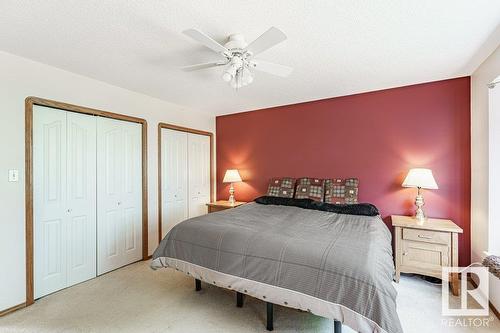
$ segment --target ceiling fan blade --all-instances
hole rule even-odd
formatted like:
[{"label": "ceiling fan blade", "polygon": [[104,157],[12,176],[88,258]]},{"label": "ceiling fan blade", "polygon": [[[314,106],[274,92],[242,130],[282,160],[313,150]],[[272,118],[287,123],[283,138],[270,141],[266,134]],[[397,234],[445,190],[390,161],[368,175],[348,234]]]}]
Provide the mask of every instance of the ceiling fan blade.
[{"label": "ceiling fan blade", "polygon": [[195,29],[188,29],[182,32],[184,33],[184,34],[190,37],[196,41],[211,49],[216,52],[225,53],[229,53],[228,49],[224,47],[224,46],[217,42],[207,35],[200,31]]},{"label": "ceiling fan blade", "polygon": [[187,66],[180,68],[184,71],[188,71],[187,72],[199,70],[203,69],[216,67],[226,65],[226,63],[222,62],[209,62],[211,63],[206,63],[198,64]]},{"label": "ceiling fan blade", "polygon": [[292,72],[293,68],[286,66],[269,62],[261,60],[255,59],[252,62],[253,67],[257,70],[281,77],[285,77],[289,76]]},{"label": "ceiling fan blade", "polygon": [[246,51],[250,52],[254,55],[258,54],[278,44],[287,39],[286,35],[282,31],[275,27],[272,27],[269,29],[260,36],[246,47]]}]

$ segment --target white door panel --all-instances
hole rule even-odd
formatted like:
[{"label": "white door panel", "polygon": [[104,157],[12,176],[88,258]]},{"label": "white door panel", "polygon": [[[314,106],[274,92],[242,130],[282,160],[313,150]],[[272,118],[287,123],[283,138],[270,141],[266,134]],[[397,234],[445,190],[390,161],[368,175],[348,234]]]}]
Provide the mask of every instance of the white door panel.
[{"label": "white door panel", "polygon": [[46,107],[36,106],[33,109],[33,175],[34,197],[33,203],[34,207],[34,297],[38,298],[63,288],[66,286],[67,275],[66,270],[66,244],[63,239],[66,232],[65,224],[67,219],[66,182],[66,113]]},{"label": "white door panel", "polygon": [[34,233],[35,299],[66,287],[95,277],[95,226],[96,222],[95,211],[96,200],[95,193],[95,117],[38,106],[35,106],[33,112],[33,151],[34,155],[33,166],[34,196]]},{"label": "white door panel", "polygon": [[123,254],[120,233],[120,220],[122,220],[123,212],[120,205],[123,186],[123,131],[120,122],[111,119],[98,117],[97,122],[97,202],[97,275],[102,274],[121,266]]},{"label": "white door panel", "polygon": [[124,185],[121,203],[123,211],[123,219],[121,223],[121,236],[123,240],[123,248],[125,252],[125,256],[123,265],[137,261],[142,258],[142,125],[137,123],[125,122],[121,122],[123,130],[124,154],[123,162],[124,176],[123,181]]},{"label": "white door panel", "polygon": [[90,278],[140,259],[142,255],[142,129],[140,124],[127,122],[63,111],[45,107],[35,106],[33,112],[34,257],[35,299]]},{"label": "white door panel", "polygon": [[69,112],[67,112],[67,189],[68,210],[67,233],[68,246],[67,250],[68,266],[68,284],[72,285],[87,280],[96,276],[96,117]]},{"label": "white door panel", "polygon": [[97,121],[97,164],[99,172],[97,178],[98,209],[97,218],[98,239],[97,246],[98,259],[97,272],[101,274],[141,259],[142,253],[142,146],[141,125],[139,124],[99,117]]},{"label": "white door panel", "polygon": [[188,161],[189,205],[189,218],[205,214],[207,213],[206,203],[210,202],[210,139],[208,136],[189,133],[188,136]]},{"label": "white door panel", "polygon": [[162,157],[161,163],[162,185],[162,237],[173,227],[180,222],[188,218],[188,207],[187,188],[188,184],[187,133],[168,129],[162,129],[161,135]]}]

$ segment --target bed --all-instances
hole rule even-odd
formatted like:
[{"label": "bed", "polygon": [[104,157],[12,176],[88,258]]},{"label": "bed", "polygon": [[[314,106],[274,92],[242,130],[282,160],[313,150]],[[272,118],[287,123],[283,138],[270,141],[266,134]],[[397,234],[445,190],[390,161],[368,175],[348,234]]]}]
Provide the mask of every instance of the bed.
[{"label": "bed", "polygon": [[186,220],[175,226],[165,237],[154,252],[151,265],[153,269],[168,267],[181,271],[195,279],[198,290],[201,281],[232,290],[237,292],[239,306],[243,293],[267,302],[271,324],[268,317],[268,329],[272,329],[272,303],[306,311],[334,320],[336,332],[341,328],[340,322],[359,332],[402,332],[396,309],[396,291],[393,285],[394,270],[390,233],[373,206],[351,205],[330,205],[306,199],[289,199],[264,197],[239,207]]}]

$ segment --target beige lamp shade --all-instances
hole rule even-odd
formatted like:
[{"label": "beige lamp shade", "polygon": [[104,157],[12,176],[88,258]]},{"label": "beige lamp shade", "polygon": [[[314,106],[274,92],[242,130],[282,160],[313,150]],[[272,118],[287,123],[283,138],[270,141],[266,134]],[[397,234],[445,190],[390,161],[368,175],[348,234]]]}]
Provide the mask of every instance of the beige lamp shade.
[{"label": "beige lamp shade", "polygon": [[430,169],[422,168],[414,168],[410,169],[402,185],[404,187],[413,187],[429,189],[438,189],[438,186],[436,182]]},{"label": "beige lamp shade", "polygon": [[228,169],[225,174],[224,178],[223,179],[223,183],[228,183],[241,182],[242,180],[239,173],[237,169]]}]

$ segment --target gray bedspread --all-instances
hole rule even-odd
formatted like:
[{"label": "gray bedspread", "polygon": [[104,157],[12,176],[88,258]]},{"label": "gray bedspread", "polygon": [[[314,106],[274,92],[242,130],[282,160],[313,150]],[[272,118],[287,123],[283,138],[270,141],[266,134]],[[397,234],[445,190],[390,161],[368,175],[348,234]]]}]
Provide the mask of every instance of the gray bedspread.
[{"label": "gray bedspread", "polygon": [[163,239],[153,255],[153,259],[164,257],[178,259],[220,272],[302,293],[349,308],[376,323],[387,332],[403,332],[396,311],[396,291],[392,283],[394,270],[390,232],[378,215],[374,217],[346,215],[287,206],[267,205],[250,203],[240,207],[189,219],[175,226]]}]

